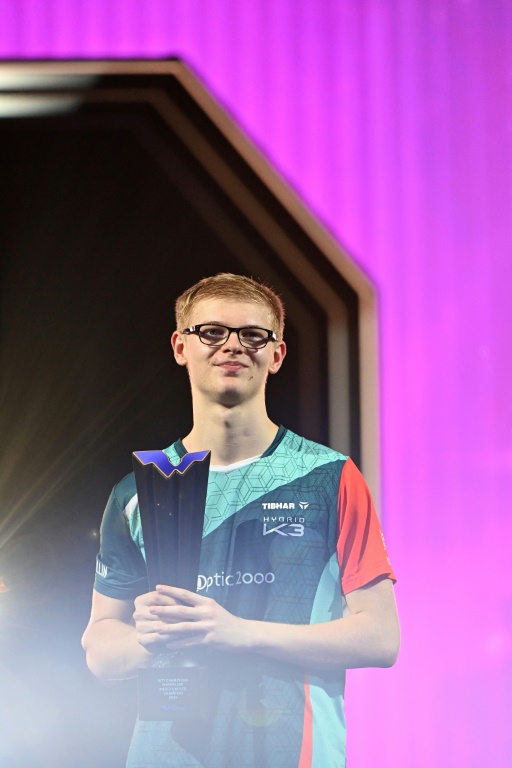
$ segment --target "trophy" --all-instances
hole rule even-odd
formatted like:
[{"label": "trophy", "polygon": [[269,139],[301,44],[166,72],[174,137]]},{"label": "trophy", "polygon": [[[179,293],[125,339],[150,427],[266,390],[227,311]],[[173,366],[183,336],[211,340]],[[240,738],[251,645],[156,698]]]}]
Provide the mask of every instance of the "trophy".
[{"label": "trophy", "polygon": [[[164,451],[138,451],[133,453],[133,466],[136,482],[149,586],[150,592],[159,584],[195,591],[197,586],[210,458],[210,451],[185,454],[178,466],[174,466]],[[207,717],[207,669],[197,666],[194,659],[181,653],[165,653],[156,655],[153,666],[139,670],[139,720],[186,720]]]}]

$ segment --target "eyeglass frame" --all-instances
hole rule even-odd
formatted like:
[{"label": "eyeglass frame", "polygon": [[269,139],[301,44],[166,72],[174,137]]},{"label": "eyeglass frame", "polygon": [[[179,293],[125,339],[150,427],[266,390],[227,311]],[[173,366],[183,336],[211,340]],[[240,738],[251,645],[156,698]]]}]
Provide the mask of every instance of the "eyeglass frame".
[{"label": "eyeglass frame", "polygon": [[[230,327],[219,323],[211,322],[197,324],[182,330],[181,333],[188,335],[196,334],[200,342],[209,347],[222,347],[229,339],[232,332],[236,333],[240,345],[247,349],[251,349],[255,350],[264,349],[270,341],[277,342],[278,338],[276,334],[273,330],[251,325],[239,327]],[[200,328],[204,326],[213,326],[223,328],[228,331],[227,337],[221,342],[217,344],[210,344],[203,339],[200,334]],[[264,331],[269,335],[264,341],[264,345],[255,347],[245,344],[240,337],[240,331],[251,329]]]}]

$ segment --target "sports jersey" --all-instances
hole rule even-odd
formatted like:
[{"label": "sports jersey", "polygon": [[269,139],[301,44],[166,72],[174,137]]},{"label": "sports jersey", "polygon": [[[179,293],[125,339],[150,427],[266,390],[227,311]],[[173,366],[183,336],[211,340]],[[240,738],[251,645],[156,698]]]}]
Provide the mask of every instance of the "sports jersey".
[{"label": "sports jersey", "polygon": [[[210,468],[197,591],[210,597],[241,618],[291,624],[320,623],[342,618],[346,611],[345,595],[380,576],[394,577],[367,485],[351,459],[329,448],[303,438],[281,427],[270,447],[256,460],[219,471]],[[344,707],[345,670],[306,673],[294,664],[244,653],[226,653],[200,650],[209,669],[211,717],[191,731],[166,722],[139,722],[136,726],[128,763],[133,768],[156,766],[219,768],[343,768],[345,764],[345,726]],[[133,473],[114,488],[103,518],[95,584],[96,591],[113,598],[132,599],[148,590],[142,533]],[[187,452],[179,440],[165,451],[174,466]]]}]

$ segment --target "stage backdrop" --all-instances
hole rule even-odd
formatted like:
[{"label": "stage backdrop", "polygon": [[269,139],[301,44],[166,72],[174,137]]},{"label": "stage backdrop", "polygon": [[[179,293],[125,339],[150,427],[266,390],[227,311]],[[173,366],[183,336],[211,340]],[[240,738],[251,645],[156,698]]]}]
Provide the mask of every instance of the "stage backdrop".
[{"label": "stage backdrop", "polygon": [[393,562],[399,577],[397,592],[403,628],[403,652],[394,670],[350,672],[348,681],[349,763],[354,768],[508,767],[512,759],[511,699],[512,673],[511,499],[512,495],[511,237],[512,219],[512,5],[506,0],[245,0],[145,0],[12,0],[0,4],[0,57],[7,58],[182,56],[379,286],[381,331],[383,520]]}]

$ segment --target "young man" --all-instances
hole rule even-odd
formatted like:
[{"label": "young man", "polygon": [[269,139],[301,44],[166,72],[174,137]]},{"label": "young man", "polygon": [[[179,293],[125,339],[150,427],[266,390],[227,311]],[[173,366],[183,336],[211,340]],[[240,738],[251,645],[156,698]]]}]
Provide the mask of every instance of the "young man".
[{"label": "young man", "polygon": [[392,585],[394,578],[367,485],[350,459],[272,423],[264,406],[267,375],[278,373],[285,356],[282,302],[270,289],[247,277],[222,274],[200,281],[178,298],[172,345],[176,362],[188,370],[193,400],[193,426],[189,434],[165,451],[175,466],[186,452],[212,451],[197,593],[162,585],[148,592],[135,484],[131,474],[115,487],[104,515],[91,618],[83,639],[90,669],[100,677],[113,679],[135,675],[139,667],[151,666],[156,655],[184,650],[200,654],[209,668],[211,717],[191,730],[164,722],[138,722],[127,763],[131,767],[180,766],[210,768],[342,768],[345,764],[344,682],[346,668],[393,665],[398,651],[399,631]]}]

